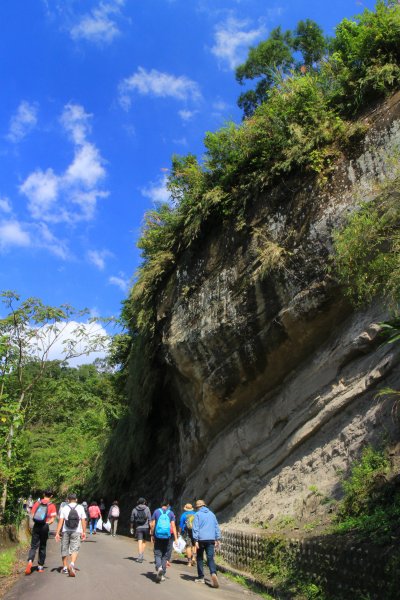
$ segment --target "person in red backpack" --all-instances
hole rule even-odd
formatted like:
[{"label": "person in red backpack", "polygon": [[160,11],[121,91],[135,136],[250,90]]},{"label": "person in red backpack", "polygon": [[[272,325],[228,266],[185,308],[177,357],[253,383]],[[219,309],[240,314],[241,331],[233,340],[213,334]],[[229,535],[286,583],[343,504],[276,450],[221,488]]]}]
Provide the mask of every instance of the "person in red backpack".
[{"label": "person in red backpack", "polygon": [[29,552],[27,565],[25,571],[25,575],[30,575],[32,571],[32,563],[35,558],[36,552],[39,548],[38,567],[38,572],[43,574],[46,555],[46,548],[49,535],[49,526],[53,523],[57,513],[56,506],[51,502],[52,492],[48,490],[45,491],[42,499],[33,504],[30,515],[33,523],[31,543],[31,547]]},{"label": "person in red backpack", "polygon": [[111,524],[111,535],[115,538],[116,534],[118,524],[118,520],[120,515],[120,511],[119,504],[117,500],[114,500],[109,510],[108,517],[109,520]]},{"label": "person in red backpack", "polygon": [[98,520],[101,516],[101,512],[97,502],[93,501],[90,505],[88,509],[90,521],[89,525],[90,535],[94,534],[95,535],[96,535],[96,531],[97,523]]}]

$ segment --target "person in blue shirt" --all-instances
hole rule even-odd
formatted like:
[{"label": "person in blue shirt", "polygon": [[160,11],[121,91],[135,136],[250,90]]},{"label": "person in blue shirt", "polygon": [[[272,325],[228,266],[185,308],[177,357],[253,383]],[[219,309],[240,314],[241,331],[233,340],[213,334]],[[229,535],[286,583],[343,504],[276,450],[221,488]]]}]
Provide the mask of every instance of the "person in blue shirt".
[{"label": "person in blue shirt", "polygon": [[171,534],[173,536],[176,543],[177,541],[177,532],[175,522],[175,515],[169,508],[169,503],[165,498],[161,504],[161,508],[155,510],[151,518],[150,527],[152,541],[154,542],[154,552],[156,572],[157,572],[156,581],[158,583],[165,580],[165,578]]},{"label": "person in blue shirt", "polygon": [[196,513],[193,508],[192,504],[188,503],[183,507],[184,511],[180,517],[179,526],[179,533],[183,538],[185,540],[186,544],[185,550],[188,562],[188,566],[193,566],[195,561],[196,549],[195,543],[193,537],[193,532],[192,530],[194,517]]},{"label": "person in blue shirt", "polygon": [[215,548],[219,546],[219,541],[221,537],[220,530],[217,519],[214,513],[208,508],[203,500],[196,500],[196,514],[193,523],[192,531],[197,551],[197,564],[198,576],[195,580],[196,583],[205,583],[203,566],[204,562],[204,551],[206,554],[213,587],[218,589],[219,585],[216,566],[214,558]]}]

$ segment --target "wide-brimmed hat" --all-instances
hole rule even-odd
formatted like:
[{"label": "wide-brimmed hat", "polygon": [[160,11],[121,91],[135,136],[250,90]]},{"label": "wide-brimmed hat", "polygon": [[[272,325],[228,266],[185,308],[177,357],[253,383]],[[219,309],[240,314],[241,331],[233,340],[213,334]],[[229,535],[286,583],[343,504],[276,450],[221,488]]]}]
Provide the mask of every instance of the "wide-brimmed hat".
[{"label": "wide-brimmed hat", "polygon": [[186,505],[185,503],[184,510],[187,511],[193,510],[193,508],[192,504],[188,503]]},{"label": "wide-brimmed hat", "polygon": [[197,500],[195,506],[197,507],[195,508],[200,508],[207,505],[206,504],[203,500]]}]

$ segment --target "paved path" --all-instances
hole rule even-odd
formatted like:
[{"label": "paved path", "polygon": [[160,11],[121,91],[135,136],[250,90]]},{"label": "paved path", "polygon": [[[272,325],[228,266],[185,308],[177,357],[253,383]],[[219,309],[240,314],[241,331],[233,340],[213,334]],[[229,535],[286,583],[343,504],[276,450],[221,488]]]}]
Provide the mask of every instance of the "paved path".
[{"label": "paved path", "polygon": [[77,574],[75,579],[61,573],[60,545],[54,540],[53,533],[48,542],[48,550],[44,574],[39,574],[35,568],[30,576],[23,575],[8,593],[3,600],[41,600],[51,598],[55,600],[70,600],[75,597],[81,600],[108,600],[113,597],[122,600],[136,598],[143,600],[189,598],[193,600],[203,600],[211,598],[222,600],[243,600],[243,596],[256,600],[260,597],[219,574],[220,589],[213,589],[209,582],[209,572],[206,568],[206,585],[193,583],[197,572],[196,567],[189,567],[176,559],[167,571],[166,581],[156,584],[155,579],[155,571],[152,552],[149,543],[144,564],[136,563],[137,543],[133,539],[122,536],[112,537],[103,533],[89,538],[87,542],[82,543],[77,563]]}]

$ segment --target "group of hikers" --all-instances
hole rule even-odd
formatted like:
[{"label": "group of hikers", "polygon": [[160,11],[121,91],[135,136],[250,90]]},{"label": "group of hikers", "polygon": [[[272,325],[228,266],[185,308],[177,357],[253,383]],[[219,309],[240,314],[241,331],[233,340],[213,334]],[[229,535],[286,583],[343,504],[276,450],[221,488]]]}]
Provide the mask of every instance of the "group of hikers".
[{"label": "group of hikers", "polygon": [[[205,583],[204,568],[204,555],[206,557],[211,577],[212,586],[218,589],[219,585],[214,555],[219,545],[221,536],[217,518],[202,499],[197,500],[194,509],[191,503],[185,504],[178,524],[175,515],[167,499],[163,499],[159,507],[152,514],[145,498],[140,497],[132,511],[130,519],[131,534],[136,536],[138,544],[138,555],[136,561],[141,564],[145,559],[146,542],[153,542],[156,575],[155,579],[158,584],[164,581],[167,569],[170,565],[173,548],[179,551],[185,550],[188,567],[197,564],[197,574],[196,583]],[[52,492],[47,490],[41,499],[34,503],[30,512],[32,524],[32,538],[25,574],[30,575],[32,571],[32,565],[38,550],[38,572],[43,574],[46,555],[46,547],[49,534],[49,527],[58,516],[58,520],[55,538],[57,542],[61,542],[62,572],[74,578],[76,574],[75,567],[81,543],[86,539],[87,525],[89,521],[89,535],[96,535],[96,529],[100,529],[99,520],[104,524],[109,524],[111,536],[115,537],[120,513],[118,501],[114,500],[107,514],[104,501],[79,504],[76,493],[69,493],[66,501],[61,504],[58,515],[56,506],[52,501]]]}]

